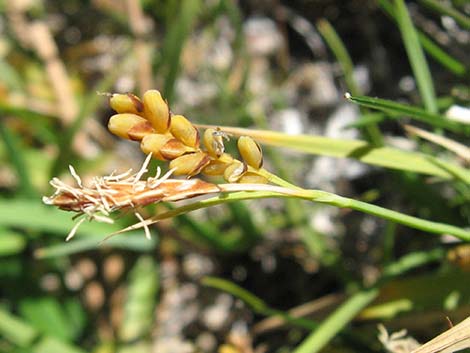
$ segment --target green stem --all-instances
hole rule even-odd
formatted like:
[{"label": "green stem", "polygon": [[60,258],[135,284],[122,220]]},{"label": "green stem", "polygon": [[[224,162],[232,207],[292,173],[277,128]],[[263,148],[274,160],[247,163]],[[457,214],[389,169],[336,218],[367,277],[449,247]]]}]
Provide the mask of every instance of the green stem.
[{"label": "green stem", "polygon": [[454,236],[464,241],[470,241],[470,231],[454,226],[447,224],[425,220],[361,201],[359,201],[319,190],[314,190],[294,189],[270,185],[256,184],[218,184],[222,193],[215,197],[190,204],[153,217],[145,221],[124,229],[118,232],[119,233],[135,229],[158,222],[163,219],[170,218],[195,210],[227,202],[242,200],[276,197],[294,197],[342,208],[349,208],[369,214],[417,229],[432,233],[441,235],[446,234]]},{"label": "green stem", "polygon": [[364,202],[324,192],[321,196],[318,196],[318,191],[314,190],[307,191],[312,193],[308,198],[306,193],[304,197],[312,201],[325,203],[334,206],[344,208],[349,208],[369,214],[417,229],[436,234],[449,234],[465,241],[470,241],[470,231],[454,226],[447,224],[425,220],[371,204]]},{"label": "green stem", "polygon": [[[325,203],[329,205],[344,208],[349,208],[385,219],[417,229],[432,233],[443,234],[450,234],[466,241],[470,241],[470,232],[458,227],[442,223],[425,220],[361,201],[318,190],[306,190],[295,187],[299,192],[298,196],[307,199],[311,201]],[[287,187],[291,184],[265,170],[263,172],[266,177],[274,183],[281,186]]]},{"label": "green stem", "polygon": [[450,6],[447,6],[444,2],[435,0],[419,0],[419,2],[441,15],[446,15],[453,18],[460,25],[466,29],[470,29],[470,17],[469,17]]}]

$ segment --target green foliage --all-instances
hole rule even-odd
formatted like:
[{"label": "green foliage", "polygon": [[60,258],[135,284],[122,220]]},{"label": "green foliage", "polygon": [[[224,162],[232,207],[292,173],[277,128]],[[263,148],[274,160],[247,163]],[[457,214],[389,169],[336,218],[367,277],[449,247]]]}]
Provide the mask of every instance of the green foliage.
[{"label": "green foliage", "polygon": [[[251,53],[256,42],[247,36],[246,13],[251,13],[249,1],[241,8],[237,1],[157,0],[135,1],[151,26],[146,33],[135,32],[127,2],[54,2],[46,0],[19,11],[26,23],[33,19],[49,26],[59,54],[51,62],[24,39],[11,21],[16,16],[5,2],[0,3],[3,26],[0,42],[0,213],[0,352],[66,353],[97,352],[153,352],[156,315],[165,303],[159,299],[167,289],[164,269],[186,268],[170,275],[177,287],[185,280],[199,291],[193,299],[201,312],[220,290],[238,299],[247,306],[234,305],[226,328],[213,334],[219,346],[229,341],[239,309],[250,333],[260,316],[280,319],[285,330],[258,336],[252,342],[266,344],[269,350],[294,352],[343,351],[379,352],[375,328],[377,320],[400,328],[412,321],[410,332],[429,337],[435,334],[426,318],[443,313],[454,319],[468,315],[470,296],[465,263],[449,264],[452,245],[443,243],[441,235],[470,242],[470,171],[463,157],[443,144],[404,135],[401,124],[411,124],[467,147],[470,134],[470,125],[452,120],[444,112],[452,105],[468,106],[469,56],[438,20],[445,15],[453,20],[458,31],[470,29],[470,21],[463,2],[376,0],[377,9],[363,7],[360,11],[382,11],[391,21],[379,26],[367,17],[367,41],[355,22],[342,24],[347,3],[324,13],[311,29],[319,31],[320,47],[328,48],[330,56],[315,51],[312,58],[297,54],[311,39],[302,29],[302,14],[282,5],[272,9],[282,45],[269,54]],[[248,135],[263,145],[267,178],[282,189],[231,191],[178,204],[158,204],[136,211],[157,226],[151,226],[152,240],[146,239],[132,212],[111,215],[115,223],[84,222],[70,242],[63,241],[74,225],[73,214],[44,205],[39,198],[52,192],[46,182],[52,177],[65,178],[68,165],[74,166],[86,184],[93,177],[138,167],[141,156],[129,147],[133,142],[115,142],[104,128],[111,113],[107,108],[107,91],[137,91],[141,59],[136,43],[144,41],[151,66],[151,80],[174,108],[192,120],[218,127],[233,136]],[[333,138],[314,134],[293,135],[271,130],[277,113],[286,108],[308,112],[308,124],[317,123],[333,108],[310,105],[308,75],[298,69],[305,63],[315,64],[319,58],[332,65],[332,79],[350,92],[341,104],[357,105],[360,117],[343,128],[358,130],[362,139]],[[368,166],[366,177],[340,177],[326,186],[332,191],[303,189],[310,163],[316,157],[331,157],[340,161],[353,160]],[[403,61],[389,62],[392,74],[412,75],[418,92],[401,91],[389,85],[401,77],[389,77],[367,91],[358,82],[354,65],[375,63],[377,52],[386,56],[403,47]],[[54,90],[56,63],[63,64],[77,111],[70,121],[65,120],[59,103],[62,92]],[[221,277],[186,278],[193,268],[183,264],[186,255],[196,252],[205,255],[216,264],[210,273]],[[334,293],[345,299],[304,316],[297,309],[307,302]],[[207,329],[197,319],[182,330],[192,341]],[[423,26],[423,19],[453,40],[451,46]],[[402,138],[409,149],[389,145],[389,136]],[[375,51],[366,52],[357,40],[375,42]],[[388,44],[377,29],[385,29],[395,43]],[[324,227],[324,212],[339,209]],[[381,74],[369,67],[374,81]],[[368,220],[377,225],[372,232],[367,228]],[[319,188],[314,175],[308,182]],[[357,32],[345,31],[352,23]],[[83,132],[86,139],[73,142]],[[150,170],[155,173],[157,163],[151,163]],[[423,18],[414,18],[416,9]]]}]

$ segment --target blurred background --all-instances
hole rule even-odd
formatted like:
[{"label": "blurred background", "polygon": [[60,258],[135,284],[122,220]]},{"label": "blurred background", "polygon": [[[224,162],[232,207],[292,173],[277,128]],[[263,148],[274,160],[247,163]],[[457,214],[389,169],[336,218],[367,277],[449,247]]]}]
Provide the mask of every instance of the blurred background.
[{"label": "blurred background", "polygon": [[[294,351],[313,329],[352,294],[379,281],[384,268],[405,256],[427,254],[419,265],[377,287],[376,299],[337,333],[323,352],[405,352],[448,328],[447,316],[456,323],[470,314],[469,249],[421,232],[355,212],[291,200],[261,200],[228,204],[187,214],[152,227],[153,240],[146,240],[142,231],[133,231],[98,244],[107,235],[135,222],[134,217],[123,215],[113,225],[86,222],[69,244],[63,241],[73,225],[72,215],[41,204],[41,196],[53,193],[47,181],[55,175],[73,183],[67,169],[71,163],[86,183],[93,177],[140,167],[144,157],[137,144],[115,138],[105,127],[112,113],[105,92],[141,94],[152,87],[161,91],[173,111],[185,115],[194,123],[269,129],[292,134],[312,134],[344,139],[359,139],[443,157],[467,167],[470,158],[458,157],[438,145],[406,134],[402,125],[408,119],[389,119],[344,100],[345,91],[421,106],[422,102],[397,22],[398,14],[393,1],[279,0],[246,1],[226,0],[92,0],[86,1],[2,0],[0,10],[0,352],[97,352],[181,352],[260,353]],[[301,187],[322,189],[428,219],[468,227],[470,219],[470,188],[459,179],[443,182],[429,176],[368,166],[354,160],[308,155],[286,149],[264,147],[266,168]],[[432,77],[437,112],[469,122],[470,4],[464,0],[416,0],[406,4],[421,40]],[[406,328],[411,337],[390,340],[376,328],[382,322],[390,332]],[[167,210],[171,205],[160,204],[141,211],[145,217]],[[469,135],[454,133],[446,136],[468,147]],[[272,314],[288,313],[301,319],[284,322]],[[229,282],[220,282],[201,281],[206,276],[217,276]],[[256,296],[265,304],[255,306]]]}]

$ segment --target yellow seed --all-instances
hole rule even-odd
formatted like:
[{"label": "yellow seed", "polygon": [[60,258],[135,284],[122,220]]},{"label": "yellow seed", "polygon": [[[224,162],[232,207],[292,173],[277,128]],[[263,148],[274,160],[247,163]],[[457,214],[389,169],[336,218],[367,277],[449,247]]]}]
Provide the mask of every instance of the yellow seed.
[{"label": "yellow seed", "polygon": [[195,126],[191,124],[191,122],[181,115],[173,115],[171,118],[170,132],[174,137],[188,146],[196,148],[199,146],[199,133]]},{"label": "yellow seed", "polygon": [[229,165],[229,163],[222,162],[218,160],[212,160],[202,171],[202,173],[208,176],[216,176],[223,175],[225,170]]},{"label": "yellow seed", "polygon": [[152,127],[147,120],[137,115],[129,113],[119,114],[113,115],[110,119],[108,123],[108,127],[109,131],[118,136],[122,138],[134,140],[140,140],[146,135],[150,133],[155,132]]},{"label": "yellow seed", "polygon": [[169,128],[171,119],[170,114],[169,107],[167,103],[162,97],[159,91],[155,90],[149,90],[144,93],[143,97],[144,113],[145,118],[149,121],[158,133],[165,133]]},{"label": "yellow seed", "polygon": [[143,104],[139,98],[131,93],[125,94],[113,94],[110,99],[110,107],[118,113],[131,113],[139,115],[143,112],[144,108]]},{"label": "yellow seed", "polygon": [[146,154],[152,153],[152,157],[161,160],[166,160],[160,153],[161,148],[170,140],[173,139],[169,136],[158,134],[151,134],[146,136],[142,139],[141,146],[141,150]]},{"label": "yellow seed", "polygon": [[210,157],[204,152],[199,151],[181,156],[171,161],[169,167],[171,169],[175,168],[173,175],[186,175],[189,177],[200,173],[200,172],[210,161]]},{"label": "yellow seed", "polygon": [[144,137],[141,144],[141,148],[143,152],[147,154],[152,152],[154,158],[161,160],[172,160],[186,153],[194,151],[191,147],[186,146],[181,142],[177,140],[171,136],[162,134],[151,134]]},{"label": "yellow seed", "polygon": [[227,182],[232,183],[234,183],[238,181],[245,172],[246,172],[247,168],[246,164],[243,163],[237,160],[235,160],[225,169],[224,174],[224,178]]},{"label": "yellow seed", "polygon": [[203,142],[206,149],[210,156],[217,158],[221,156],[224,152],[223,136],[220,131],[210,128],[205,130],[203,137]]},{"label": "yellow seed", "polygon": [[256,173],[250,172],[246,172],[246,173],[242,175],[240,179],[239,178],[238,183],[251,184],[264,184],[268,183],[268,182],[267,178]]},{"label": "yellow seed", "polygon": [[263,160],[262,151],[260,145],[250,137],[246,136],[241,136],[238,140],[237,145],[240,153],[244,161],[250,166],[256,169],[262,168]]},{"label": "yellow seed", "polygon": [[217,160],[221,162],[228,163],[226,164],[230,164],[232,163],[234,159],[231,155],[227,153],[223,153]]}]

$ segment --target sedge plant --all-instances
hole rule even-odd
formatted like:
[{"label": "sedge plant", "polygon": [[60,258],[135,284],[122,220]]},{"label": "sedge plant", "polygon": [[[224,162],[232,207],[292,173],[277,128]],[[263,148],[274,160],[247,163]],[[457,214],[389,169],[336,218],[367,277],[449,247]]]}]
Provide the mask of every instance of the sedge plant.
[{"label": "sedge plant", "polygon": [[[140,143],[140,148],[147,156],[141,169],[135,173],[131,171],[95,178],[90,186],[84,185],[71,165],[69,169],[77,184],[71,187],[56,177],[50,181],[56,191],[52,196],[43,198],[44,203],[69,211],[76,212],[78,221],[67,237],[67,241],[73,237],[82,222],[90,220],[112,223],[114,212],[133,212],[139,221],[135,224],[116,233],[143,228],[147,237],[151,237],[149,226],[163,219],[177,216],[194,210],[232,201],[265,198],[295,198],[342,208],[347,208],[369,214],[430,233],[451,235],[464,241],[470,241],[470,231],[453,225],[426,220],[368,203],[320,190],[304,189],[285,180],[263,168],[263,155],[261,147],[250,135],[258,136],[260,140],[269,143],[270,139],[276,137],[276,132],[247,130],[221,126],[196,126],[182,115],[174,114],[158,90],[147,90],[141,99],[133,94],[110,94],[110,105],[117,113],[109,119],[108,130],[119,137]],[[212,197],[192,202],[146,219],[140,215],[139,208],[159,202],[171,202],[189,199],[201,195],[211,195]],[[156,176],[145,177],[151,157],[168,163],[169,171],[162,175],[159,168]],[[224,140],[234,135],[238,135],[237,145],[240,157],[234,156],[225,151]],[[225,182],[218,182],[216,177],[222,177]],[[204,181],[201,176],[210,178]]]}]

